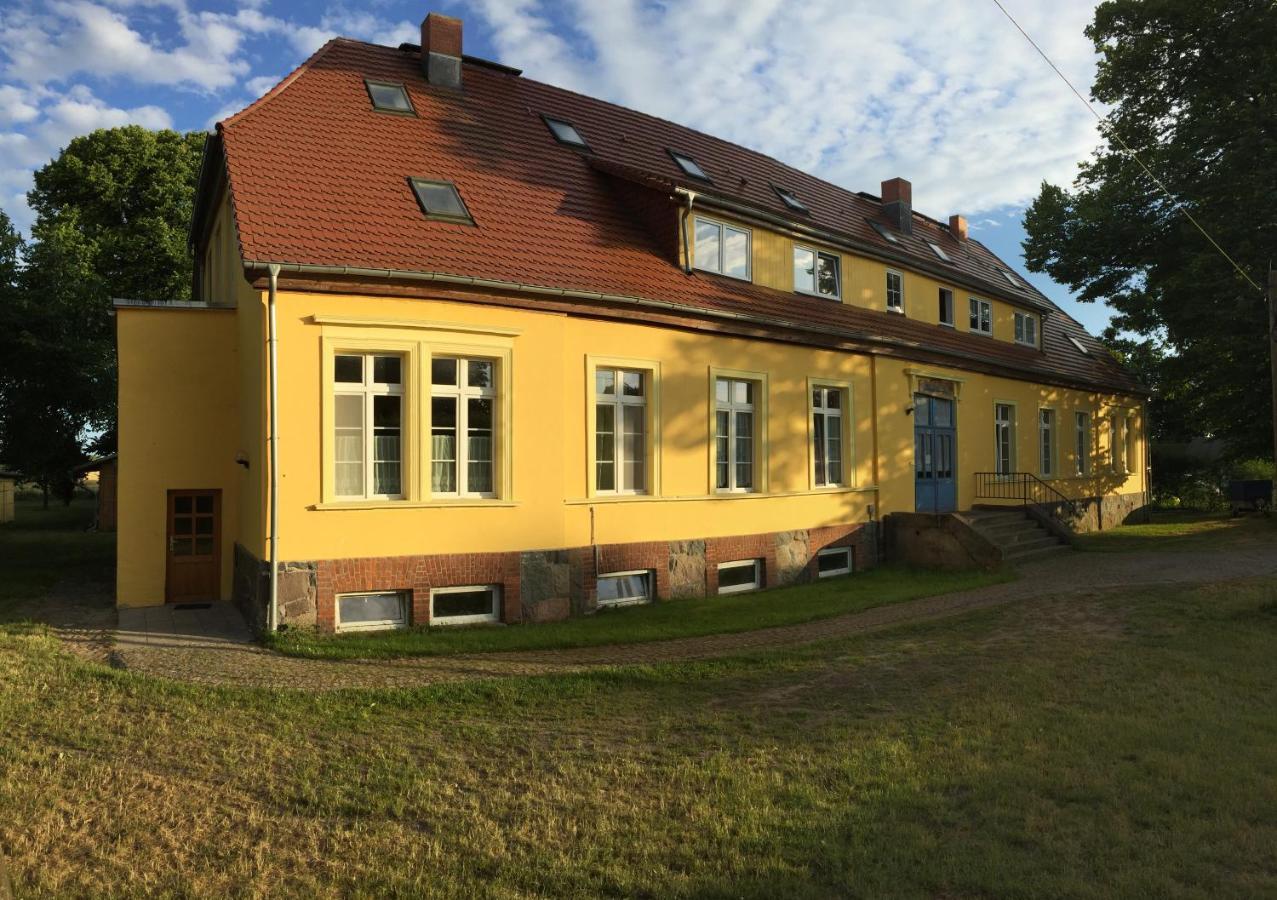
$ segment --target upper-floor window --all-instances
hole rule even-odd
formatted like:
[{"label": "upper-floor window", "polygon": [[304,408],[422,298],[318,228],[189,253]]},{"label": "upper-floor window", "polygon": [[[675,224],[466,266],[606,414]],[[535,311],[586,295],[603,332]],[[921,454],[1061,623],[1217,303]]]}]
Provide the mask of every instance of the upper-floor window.
[{"label": "upper-floor window", "polygon": [[406,114],[416,114],[403,84],[379,82],[366,80],[365,84],[374,108],[379,111]]},{"label": "upper-floor window", "polygon": [[454,357],[436,357],[431,360],[431,490],[434,495],[496,497],[494,467],[496,394],[495,365],[492,360]]},{"label": "upper-floor window", "polygon": [[336,354],[334,358],[334,436],[335,496],[345,499],[399,499],[403,497],[402,471],[403,459],[402,433],[404,393],[402,357],[395,355],[367,354]]},{"label": "upper-floor window", "polygon": [[1044,477],[1055,476],[1055,413],[1052,409],[1040,409],[1039,414],[1039,452],[1040,474]]},{"label": "upper-floor window", "polygon": [[796,212],[805,213],[809,213],[809,209],[793,192],[773,184],[773,188],[784,204],[790,209]]},{"label": "upper-floor window", "polygon": [[455,185],[449,182],[435,181],[419,178],[411,178],[410,182],[419,203],[427,218],[466,224],[474,224],[473,219],[459,193]]},{"label": "upper-floor window", "polygon": [[845,390],[840,388],[815,386],[812,390],[812,435],[815,485],[821,487],[839,486],[844,484],[844,465],[842,449],[843,424],[842,419],[845,406]]},{"label": "upper-floor window", "polygon": [[547,116],[543,116],[544,121],[554,137],[560,143],[584,149],[589,149],[588,144],[575,126],[566,121]]},{"label": "upper-floor window", "polygon": [[644,493],[647,489],[646,463],[647,459],[647,374],[641,371],[613,368],[598,368],[595,373],[595,440],[596,490],[601,493]]},{"label": "upper-floor window", "polygon": [[709,219],[697,217],[695,221],[695,268],[744,280],[750,280],[751,232]]},{"label": "upper-floor window", "polygon": [[1037,317],[1027,313],[1015,312],[1014,316],[1015,342],[1037,347],[1038,339]]},{"label": "upper-floor window", "polygon": [[941,287],[938,294],[938,320],[939,324],[952,327],[954,324],[954,297],[952,291]]},{"label": "upper-floor window", "polygon": [[747,380],[716,378],[715,386],[715,489],[722,491],[751,491],[755,489],[755,383]]},{"label": "upper-floor window", "polygon": [[813,294],[837,299],[840,295],[840,269],[838,256],[795,245],[793,253],[793,269],[795,290],[800,293]]},{"label": "upper-floor window", "polygon": [[903,277],[901,273],[891,270],[886,271],[886,303],[888,311],[904,312],[904,300]]},{"label": "upper-floor window", "polygon": [[991,302],[972,297],[969,300],[969,326],[971,331],[988,335],[992,335],[992,309]]},{"label": "upper-floor window", "polygon": [[930,241],[926,241],[928,246],[936,257],[947,262],[951,262],[950,258],[944,250],[940,246],[935,243]]},{"label": "upper-floor window", "polygon": [[1086,412],[1076,412],[1075,417],[1075,473],[1080,476],[1090,474],[1090,448],[1091,444],[1090,431],[1090,414]]},{"label": "upper-floor window", "polygon": [[706,173],[696,161],[691,157],[673,150],[669,150],[670,155],[675,162],[684,173],[694,178],[705,181],[712,181]]}]

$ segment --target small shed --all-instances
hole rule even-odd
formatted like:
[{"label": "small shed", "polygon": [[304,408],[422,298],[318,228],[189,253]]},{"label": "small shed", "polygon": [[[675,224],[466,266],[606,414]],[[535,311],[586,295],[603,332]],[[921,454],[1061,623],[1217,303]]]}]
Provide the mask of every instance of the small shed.
[{"label": "small shed", "polygon": [[78,467],[74,471],[77,476],[85,478],[91,473],[97,473],[97,497],[96,528],[100,531],[116,531],[117,493],[117,454],[111,454],[93,460]]},{"label": "small shed", "polygon": [[15,516],[15,504],[16,486],[21,477],[18,473],[0,469],[0,523],[5,523],[13,521]]}]

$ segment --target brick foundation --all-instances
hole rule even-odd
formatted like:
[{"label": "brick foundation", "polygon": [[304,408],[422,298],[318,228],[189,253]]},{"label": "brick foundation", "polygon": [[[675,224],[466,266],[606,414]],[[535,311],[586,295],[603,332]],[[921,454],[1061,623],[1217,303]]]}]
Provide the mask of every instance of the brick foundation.
[{"label": "brick foundation", "polygon": [[[410,596],[411,625],[430,624],[430,593],[433,588],[473,585],[500,585],[502,594],[501,620],[507,623],[551,621],[596,610],[596,580],[599,574],[647,569],[654,573],[656,600],[669,600],[716,594],[718,589],[717,566],[723,562],[761,558],[766,588],[816,579],[816,555],[821,548],[846,546],[851,548],[853,572],[873,567],[878,557],[876,526],[871,523],[716,538],[604,545],[557,550],[296,561],[280,563],[280,623],[332,631],[335,627],[335,599],[338,594],[377,591],[405,592]],[[268,566],[237,544],[235,554],[235,599],[254,627],[262,628],[268,591]]]}]

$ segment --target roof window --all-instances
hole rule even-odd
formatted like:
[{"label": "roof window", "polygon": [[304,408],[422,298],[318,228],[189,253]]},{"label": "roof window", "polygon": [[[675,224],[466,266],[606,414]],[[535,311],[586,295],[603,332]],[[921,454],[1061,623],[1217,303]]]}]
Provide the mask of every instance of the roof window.
[{"label": "roof window", "polygon": [[1010,271],[1003,269],[998,269],[1001,275],[1013,286],[1018,288],[1022,287],[1021,282]]},{"label": "roof window", "polygon": [[797,212],[806,213],[810,212],[808,208],[801,202],[795,194],[788,190],[775,185],[773,185],[773,189],[788,208]]},{"label": "roof window", "polygon": [[1068,339],[1078,351],[1084,355],[1090,355],[1090,353],[1086,346],[1081,343],[1078,339],[1071,335],[1067,335]]},{"label": "roof window", "polygon": [[888,231],[886,227],[880,223],[871,221],[870,224],[881,237],[891,243],[898,243],[897,237],[889,231]]},{"label": "roof window", "polygon": [[928,240],[926,243],[935,255],[938,258],[946,262],[951,262],[950,258],[940,246]]},{"label": "roof window", "polygon": [[544,121],[554,137],[560,143],[585,149],[590,149],[588,144],[574,125],[563,120],[543,116]]},{"label": "roof window", "polygon": [[473,219],[459,194],[455,185],[451,183],[411,177],[410,182],[419,203],[427,218],[431,219],[468,224],[474,224]]},{"label": "roof window", "polygon": [[669,154],[686,175],[705,181],[712,181],[709,177],[694,159],[686,155],[669,149]]},{"label": "roof window", "polygon": [[365,84],[374,108],[380,111],[411,115],[415,115],[415,111],[408,96],[404,84],[379,82],[366,80]]}]

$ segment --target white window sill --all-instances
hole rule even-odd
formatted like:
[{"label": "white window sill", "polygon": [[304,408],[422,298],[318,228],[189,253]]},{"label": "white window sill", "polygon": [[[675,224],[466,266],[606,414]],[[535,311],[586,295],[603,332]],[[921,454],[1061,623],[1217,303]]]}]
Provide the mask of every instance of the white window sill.
[{"label": "white window sill", "polygon": [[857,486],[817,486],[807,490],[782,492],[728,492],[686,496],[622,495],[601,495],[585,498],[570,498],[563,501],[568,506],[610,503],[723,501],[763,499],[776,499],[825,494],[875,492],[879,489],[877,485]]},{"label": "white window sill", "polygon": [[794,292],[799,295],[806,296],[833,302],[841,302],[841,296],[825,294],[817,291],[809,291],[795,288]]},{"label": "white window sill", "polygon": [[480,498],[476,497],[420,501],[396,500],[367,500],[322,502],[311,505],[308,509],[319,511],[342,510],[397,509],[465,507],[509,508],[521,505],[516,501]]},{"label": "white window sill", "polygon": [[619,608],[649,604],[652,599],[645,597],[638,598],[627,598],[611,600],[600,600],[596,602],[596,608]]},{"label": "white window sill", "polygon": [[894,307],[888,306],[885,310],[889,313],[900,315],[904,315],[906,313],[902,307]]},{"label": "white window sill", "polygon": [[969,329],[968,333],[986,337],[993,337],[992,332],[988,331],[984,331],[976,329]]},{"label": "white window sill", "polygon": [[956,330],[954,323],[942,321],[938,323],[939,326],[953,330]]}]

